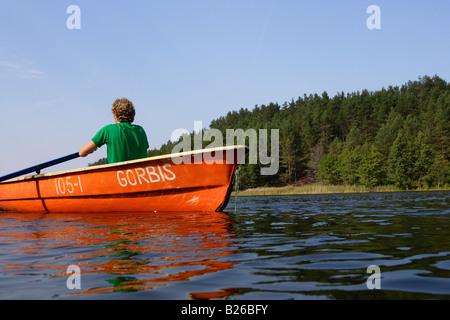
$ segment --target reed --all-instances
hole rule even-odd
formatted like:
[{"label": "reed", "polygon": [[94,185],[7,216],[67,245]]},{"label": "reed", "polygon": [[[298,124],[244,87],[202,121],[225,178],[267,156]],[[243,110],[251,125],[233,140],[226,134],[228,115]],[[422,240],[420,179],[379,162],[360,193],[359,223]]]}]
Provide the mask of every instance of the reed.
[{"label": "reed", "polygon": [[252,196],[275,195],[283,195],[306,194],[320,194],[343,193],[356,193],[379,192],[390,192],[403,191],[394,185],[379,186],[370,188],[360,185],[330,185],[319,183],[312,183],[312,184],[284,186],[285,187],[263,187],[252,189],[243,190],[238,192],[238,196]]}]

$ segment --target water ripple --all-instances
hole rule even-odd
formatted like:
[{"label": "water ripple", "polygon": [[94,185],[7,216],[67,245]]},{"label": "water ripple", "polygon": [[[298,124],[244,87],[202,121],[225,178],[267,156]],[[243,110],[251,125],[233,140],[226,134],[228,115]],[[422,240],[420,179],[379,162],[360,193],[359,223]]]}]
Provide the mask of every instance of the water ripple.
[{"label": "water ripple", "polygon": [[[239,198],[237,205],[232,202],[227,213],[168,213],[39,215],[0,213],[0,299],[113,299],[402,299],[450,299],[450,227],[449,192],[406,192],[396,193],[277,196]],[[70,290],[66,284],[69,275],[66,268],[71,265],[77,265],[81,268],[82,289]],[[381,289],[369,289],[367,283],[371,274],[367,268],[376,264],[381,270]]]}]

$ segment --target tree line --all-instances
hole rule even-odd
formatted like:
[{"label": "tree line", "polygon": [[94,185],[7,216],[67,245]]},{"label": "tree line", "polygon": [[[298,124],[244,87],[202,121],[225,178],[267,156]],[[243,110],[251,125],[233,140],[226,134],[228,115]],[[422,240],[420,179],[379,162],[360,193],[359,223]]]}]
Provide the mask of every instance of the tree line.
[{"label": "tree line", "polygon": [[[409,81],[401,86],[391,86],[372,92],[366,90],[346,94],[342,92],[331,97],[326,93],[305,95],[282,104],[274,103],[231,111],[211,122],[210,128],[219,129],[225,137],[227,129],[279,129],[279,149],[280,165],[278,174],[271,176],[260,176],[260,164],[246,164],[241,167],[240,188],[248,188],[320,181],[331,184],[358,184],[373,187],[381,185],[394,184],[403,189],[410,189],[428,187],[444,187],[450,184],[449,146],[450,106],[450,84],[436,75],[420,77],[415,81]],[[148,152],[149,156],[164,154],[170,154],[177,142],[168,141],[159,148]],[[191,138],[198,134],[193,132]]]}]

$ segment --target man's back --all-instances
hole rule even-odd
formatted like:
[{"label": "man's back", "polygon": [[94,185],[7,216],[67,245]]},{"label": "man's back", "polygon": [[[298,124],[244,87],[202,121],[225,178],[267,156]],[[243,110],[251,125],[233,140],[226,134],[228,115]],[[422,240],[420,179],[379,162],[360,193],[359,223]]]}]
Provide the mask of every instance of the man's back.
[{"label": "man's back", "polygon": [[92,140],[98,147],[100,147],[107,143],[107,155],[108,163],[114,163],[131,160],[139,159],[147,157],[147,150],[149,146],[146,134],[144,130],[141,126],[131,124],[127,122],[111,124],[104,127],[96,134]]}]

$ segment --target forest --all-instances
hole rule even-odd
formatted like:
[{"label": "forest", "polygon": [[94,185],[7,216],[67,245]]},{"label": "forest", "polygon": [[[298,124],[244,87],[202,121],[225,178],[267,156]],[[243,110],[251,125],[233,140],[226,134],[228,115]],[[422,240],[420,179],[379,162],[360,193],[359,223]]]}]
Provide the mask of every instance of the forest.
[{"label": "forest", "polygon": [[[240,189],[318,182],[336,185],[363,185],[369,188],[384,185],[395,185],[400,189],[412,190],[417,188],[448,187],[450,183],[449,147],[450,105],[450,84],[436,75],[420,77],[401,86],[391,86],[372,92],[367,90],[349,93],[340,92],[331,98],[328,93],[304,95],[295,100],[287,101],[280,105],[274,101],[263,105],[231,111],[211,122],[210,127],[221,131],[225,137],[225,129],[279,129],[279,170],[276,175],[266,176],[260,174],[260,164],[245,164],[240,167]],[[158,149],[148,151],[149,156],[171,153],[173,148],[178,142],[169,141]],[[196,132],[192,132],[190,137],[194,139]],[[209,143],[205,141],[203,147]]]}]

